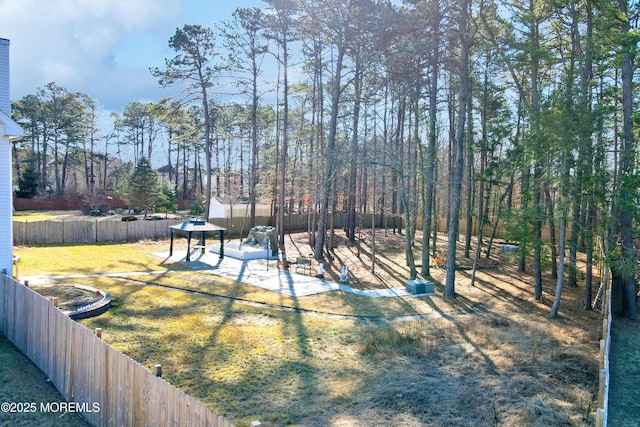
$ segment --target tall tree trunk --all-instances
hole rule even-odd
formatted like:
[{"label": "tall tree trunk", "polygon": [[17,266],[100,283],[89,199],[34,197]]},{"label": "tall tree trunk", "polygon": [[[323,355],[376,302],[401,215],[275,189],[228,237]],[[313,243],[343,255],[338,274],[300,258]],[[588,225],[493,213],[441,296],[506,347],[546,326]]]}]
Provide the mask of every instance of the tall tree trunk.
[{"label": "tall tree trunk", "polygon": [[469,259],[470,255],[471,241],[473,230],[474,180],[473,176],[474,172],[473,127],[472,111],[473,100],[471,92],[468,97],[467,118],[467,129],[466,133],[468,141],[467,142],[467,148],[466,171],[467,175],[466,202],[466,227],[465,240],[464,257]]},{"label": "tall tree trunk", "polygon": [[[250,177],[249,199],[250,201],[250,213],[249,228],[255,227],[257,188],[259,179],[258,172],[258,106],[259,102],[258,87],[258,74],[254,72],[252,76],[252,94],[251,117],[251,154]],[[255,56],[253,58],[253,71],[257,68]]]},{"label": "tall tree trunk", "polygon": [[[201,90],[204,115],[205,137],[205,165],[206,175],[204,195],[205,199],[205,209],[204,214],[205,220],[208,220],[210,214],[211,196],[212,184],[211,180],[212,168],[212,148],[211,131],[213,126],[208,99],[207,87],[203,82]],[[204,82],[202,75],[199,81]]]},{"label": "tall tree trunk", "polygon": [[19,183],[22,178],[20,164],[19,153],[16,140],[12,140],[12,151],[14,163],[14,167],[17,183],[18,181]]},{"label": "tall tree trunk", "polygon": [[403,183],[401,182],[400,171],[403,171],[405,166],[404,139],[404,126],[406,107],[406,96],[402,96],[399,102],[397,116],[397,123],[394,137],[395,143],[393,144],[395,157],[392,161],[395,165],[392,169],[392,201],[393,229],[394,233],[402,234],[403,222],[404,205],[400,199],[402,196],[398,194]]},{"label": "tall tree trunk", "polygon": [[507,214],[511,214],[512,201],[512,197],[513,187],[515,183],[513,176],[511,176],[509,184],[504,192],[501,196],[498,203],[498,208],[491,234],[487,247],[485,258],[490,259],[493,241],[495,237],[503,208],[502,209],[502,204],[505,198],[508,194],[508,200],[506,208]]},{"label": "tall tree trunk", "polygon": [[[586,45],[582,55],[584,58],[580,76],[581,86],[582,109],[586,119],[582,127],[587,129],[581,134],[581,145],[588,149],[587,157],[589,162],[586,166],[590,176],[591,185],[587,197],[585,233],[586,268],[585,275],[585,295],[583,305],[584,310],[590,310],[592,297],[594,241],[593,231],[596,214],[596,189],[597,183],[594,174],[594,166],[595,162],[592,138],[594,131],[594,118],[592,114],[592,98],[593,60],[592,56],[593,48],[593,12],[591,0],[586,0]],[[580,24],[575,18],[575,27]]]},{"label": "tall tree trunk", "polygon": [[[446,181],[447,185],[446,204],[446,222],[448,228],[451,220],[451,211],[453,203],[452,199],[453,183],[451,179],[454,175],[454,151],[456,140],[456,131],[457,127],[456,122],[455,89],[453,83],[453,78],[450,77],[449,93],[448,98],[448,113],[449,121],[448,125],[449,131],[447,158],[447,164]],[[457,238],[457,231],[456,233],[456,240]]]},{"label": "tall tree trunk", "polygon": [[[183,178],[182,183],[183,199],[188,199],[188,183],[189,179],[188,172],[188,167],[189,161],[186,141],[183,145],[183,162],[182,160],[183,168]],[[216,175],[220,175],[218,171],[216,171]]]},{"label": "tall tree trunk", "polygon": [[347,207],[347,215],[345,231],[349,241],[355,242],[356,215],[357,172],[358,157],[359,155],[358,148],[358,133],[360,114],[362,83],[362,67],[360,55],[356,54],[355,62],[354,97],[353,123],[351,147],[351,157],[348,198]]},{"label": "tall tree trunk", "polygon": [[[431,253],[432,257],[435,257],[437,253],[437,241],[439,221],[438,214],[438,195],[437,188],[434,184],[433,201],[433,212],[432,210],[433,224],[432,236]],[[434,171],[436,179],[438,179],[438,163],[436,162],[435,166]]]},{"label": "tall tree trunk", "polygon": [[581,214],[580,212],[581,208],[582,188],[580,184],[581,176],[579,176],[576,185],[576,191],[574,196],[573,211],[571,226],[571,234],[569,240],[569,258],[567,268],[568,266],[568,280],[567,287],[577,287],[577,263],[578,241]]},{"label": "tall tree trunk", "polygon": [[555,219],[553,199],[551,198],[551,194],[548,182],[543,184],[547,209],[549,229],[549,234],[551,250],[551,279],[558,279],[558,250],[556,246],[556,238]]},{"label": "tall tree trunk", "polygon": [[451,214],[449,223],[446,274],[444,298],[451,299],[456,297],[455,286],[456,252],[456,247],[459,223],[459,216],[461,201],[461,191],[464,162],[464,148],[465,132],[466,110],[470,93],[470,77],[469,73],[470,41],[468,33],[469,14],[469,0],[465,0],[460,3],[460,21],[459,25],[461,50],[459,68],[460,82],[458,122],[456,129],[456,155],[452,189],[451,206]]},{"label": "tall tree trunk", "polygon": [[564,258],[565,250],[564,248],[566,240],[566,224],[565,213],[563,212],[560,222],[560,227],[558,247],[558,270],[555,297],[550,314],[550,318],[555,318],[557,317],[561,299],[563,283],[564,269]]},{"label": "tall tree trunk", "polygon": [[[534,275],[534,300],[540,300],[542,296],[542,210],[541,202],[542,180],[542,147],[540,147],[540,141],[534,140],[535,147],[534,152],[533,201],[534,227],[534,257],[533,261]],[[530,0],[530,11],[533,22],[531,23],[530,40],[533,52],[531,59],[531,74],[530,78],[531,90],[531,116],[533,134],[536,139],[541,136],[540,117],[539,84],[538,86],[539,72],[539,59],[538,54],[539,44],[539,23],[535,17],[535,12],[534,8],[535,2]]]},{"label": "tall tree trunk", "polygon": [[285,242],[284,238],[285,232],[285,211],[286,179],[286,175],[288,160],[288,137],[289,115],[288,97],[289,93],[288,72],[288,36],[285,30],[283,37],[282,45],[283,51],[283,111],[282,134],[282,144],[280,170],[279,205],[278,212],[278,221],[279,243],[281,252],[285,252]]},{"label": "tall tree trunk", "polygon": [[424,214],[423,225],[423,233],[421,267],[421,274],[425,277],[430,274],[430,241],[432,225],[435,222],[433,213],[434,209],[436,171],[437,132],[437,104],[439,64],[440,50],[440,41],[439,32],[437,29],[440,21],[440,11],[439,0],[433,1],[434,13],[434,21],[438,23],[434,28],[435,30],[433,35],[434,39],[433,55],[431,63],[431,70],[429,96],[429,127],[427,157],[425,176],[427,184],[423,210]]},{"label": "tall tree trunk", "polygon": [[331,195],[333,176],[335,168],[334,154],[337,129],[337,122],[339,111],[339,106],[341,87],[342,68],[345,51],[344,47],[338,47],[334,78],[332,84],[332,93],[330,123],[327,144],[325,164],[325,173],[320,186],[322,190],[317,235],[314,251],[314,258],[319,259],[323,259],[323,248],[325,244],[327,229],[327,222],[329,202]]},{"label": "tall tree trunk", "polygon": [[58,137],[56,135],[54,138],[53,162],[54,166],[55,194],[57,198],[62,197],[62,191],[60,173],[59,158],[60,158]]},{"label": "tall tree trunk", "polygon": [[[478,266],[482,244],[484,223],[485,223],[485,216],[483,210],[483,204],[485,188],[485,182],[483,178],[480,182],[479,195],[479,199],[480,203],[479,212],[480,212],[476,247],[473,264],[471,282],[471,286],[475,286],[476,273]],[[481,172],[484,176],[484,162],[482,162]],[[487,198],[486,202],[488,203],[489,193],[487,191]]]},{"label": "tall tree trunk", "polygon": [[620,202],[618,206],[618,216],[622,261],[619,273],[623,286],[623,306],[621,315],[636,320],[636,286],[634,274],[636,269],[635,264],[635,254],[633,238],[633,216],[637,208],[634,201],[635,197],[635,189],[633,181],[633,173],[636,166],[635,160],[635,145],[632,122],[633,118],[633,61],[632,54],[633,48],[629,43],[636,43],[628,36],[630,25],[628,20],[629,6],[627,0],[618,0],[620,11],[622,15],[621,32],[624,39],[622,44],[621,63],[622,97],[623,126],[621,138],[620,168],[618,184],[619,186]]}]

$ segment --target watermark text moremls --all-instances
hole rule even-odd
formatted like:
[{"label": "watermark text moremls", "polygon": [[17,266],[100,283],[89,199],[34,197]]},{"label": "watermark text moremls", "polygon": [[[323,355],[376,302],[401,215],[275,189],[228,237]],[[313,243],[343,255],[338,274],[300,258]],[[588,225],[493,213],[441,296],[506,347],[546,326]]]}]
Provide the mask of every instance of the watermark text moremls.
[{"label": "watermark text moremls", "polygon": [[0,403],[0,412],[5,413],[33,413],[37,412],[50,413],[96,413],[100,412],[100,406],[99,402],[66,402],[40,402],[39,404],[35,402],[4,402]]},{"label": "watermark text moremls", "polygon": [[90,403],[88,402],[40,402],[40,412],[57,413],[95,413],[100,412],[100,404],[97,402]]}]

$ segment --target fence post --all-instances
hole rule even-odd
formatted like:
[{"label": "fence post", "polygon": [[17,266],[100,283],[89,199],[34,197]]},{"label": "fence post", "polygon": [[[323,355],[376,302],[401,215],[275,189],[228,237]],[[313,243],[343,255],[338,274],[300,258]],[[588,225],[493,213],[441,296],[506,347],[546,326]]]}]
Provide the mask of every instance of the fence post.
[{"label": "fence post", "polygon": [[605,388],[607,371],[608,370],[604,369],[600,371],[599,378],[598,404],[598,408],[604,408]]},{"label": "fence post", "polygon": [[[105,343],[96,343],[92,331],[76,323],[67,316],[56,313],[51,317],[47,309],[44,314],[27,312],[47,303],[45,297],[33,293],[38,305],[32,305],[24,298],[13,298],[14,311],[10,314],[0,308],[0,330],[7,332],[7,317],[17,313],[35,314],[28,321],[11,325],[7,338],[22,351],[26,348],[30,353],[29,358],[43,362],[43,372],[61,392],[63,400],[80,402],[84,399],[88,400],[93,390],[94,408],[96,403],[100,404],[99,411],[86,413],[87,419],[92,425],[121,424],[135,416],[137,425],[156,425],[160,416],[177,414],[175,420],[186,426],[185,420],[206,419],[209,425],[234,426],[230,422],[214,413],[192,398],[182,398],[183,393],[167,382],[150,379],[149,370]],[[149,406],[149,411],[138,412],[139,405],[148,395],[148,386],[157,388],[158,404],[163,414],[150,413],[157,407],[153,402]],[[23,285],[9,277],[0,275],[0,290],[8,289],[15,295]],[[155,374],[161,376],[161,365],[156,365]],[[32,334],[31,329],[43,332],[41,334]],[[0,301],[0,305],[8,303],[4,297]],[[119,399],[120,394],[126,394],[127,398]],[[129,376],[130,382],[126,382],[125,375]],[[93,377],[83,373],[94,373]],[[55,354],[62,349],[63,354]],[[99,327],[95,332],[99,336]]]},{"label": "fence post", "polygon": [[101,339],[102,337],[102,329],[100,328],[95,328],[95,335],[99,338]]},{"label": "fence post", "polygon": [[607,427],[609,383],[610,379],[609,348],[611,338],[610,333],[612,324],[611,311],[611,289],[612,285],[609,267],[604,269],[604,286],[601,311],[603,316],[602,325],[603,325],[602,338],[600,341],[599,364],[599,381],[597,401],[598,405],[596,412],[596,427]]},{"label": "fence post", "polygon": [[154,366],[154,374],[158,377],[162,377],[162,366],[161,364],[157,364],[155,365]]},{"label": "fence post", "polygon": [[51,301],[54,306],[55,307],[59,307],[59,298],[57,297],[52,297]]}]

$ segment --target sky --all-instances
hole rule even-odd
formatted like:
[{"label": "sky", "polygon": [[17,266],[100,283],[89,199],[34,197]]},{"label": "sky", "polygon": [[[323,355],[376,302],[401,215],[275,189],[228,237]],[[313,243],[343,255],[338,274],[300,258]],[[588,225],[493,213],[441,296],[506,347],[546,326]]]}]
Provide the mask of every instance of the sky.
[{"label": "sky", "polygon": [[103,111],[122,112],[123,108],[132,101],[155,102],[169,95],[166,89],[162,89],[149,71],[149,67],[164,67],[165,59],[174,57],[175,53],[168,46],[168,41],[176,29],[186,24],[198,24],[212,28],[220,21],[231,19],[235,7],[265,7],[261,0],[0,0],[0,38],[10,39],[11,88],[9,93],[13,102],[53,81],[72,92],[83,92],[92,97]]}]

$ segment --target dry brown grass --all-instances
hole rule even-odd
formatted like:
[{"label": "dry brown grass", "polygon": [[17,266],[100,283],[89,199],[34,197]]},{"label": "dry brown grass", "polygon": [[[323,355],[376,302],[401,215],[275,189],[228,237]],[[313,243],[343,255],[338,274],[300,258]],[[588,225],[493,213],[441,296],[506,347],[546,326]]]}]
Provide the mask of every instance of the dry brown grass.
[{"label": "dry brown grass", "polygon": [[[88,278],[82,282],[108,291],[115,297],[114,308],[100,318],[84,321],[88,327],[102,327],[105,340],[147,366],[162,362],[168,380],[242,427],[259,418],[265,426],[521,426],[592,425],[597,377],[597,359],[600,322],[598,314],[580,310],[583,289],[565,289],[559,319],[548,320],[554,282],[545,280],[543,302],[532,301],[533,282],[529,274],[517,272],[517,266],[494,250],[495,256],[485,264],[498,267],[479,270],[476,287],[470,287],[470,270],[460,270],[457,275],[458,298],[452,302],[441,299],[444,270],[432,269],[437,295],[429,298],[371,299],[337,292],[316,297],[288,298],[249,286],[192,273],[136,277],[136,281]],[[376,275],[370,273],[370,238],[363,236],[360,248],[338,239],[334,262],[326,261],[325,270],[332,277],[348,264],[354,288],[401,287],[408,276],[403,257],[403,236],[378,234]],[[309,247],[304,233],[287,241],[287,256],[308,255]],[[423,320],[383,321],[362,321],[351,316],[381,317],[426,314]],[[156,286],[165,285],[225,296],[221,299]],[[147,253],[166,249],[166,242],[138,244]],[[138,260],[137,265],[154,264],[147,260]],[[348,315],[341,318],[321,312]]]}]

